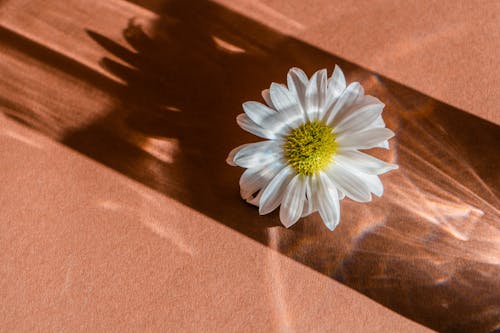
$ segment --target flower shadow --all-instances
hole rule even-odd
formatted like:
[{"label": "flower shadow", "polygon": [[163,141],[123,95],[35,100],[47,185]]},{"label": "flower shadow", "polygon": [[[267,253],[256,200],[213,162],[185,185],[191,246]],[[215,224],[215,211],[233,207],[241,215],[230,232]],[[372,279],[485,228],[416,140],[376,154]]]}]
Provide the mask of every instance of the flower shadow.
[{"label": "flower shadow", "polygon": [[[408,317],[440,331],[483,331],[493,328],[499,311],[493,308],[498,295],[499,252],[498,173],[499,157],[495,149],[500,142],[499,127],[427,97],[309,45],[279,33],[211,2],[170,0],[158,12],[160,18],[149,27],[132,18],[122,34],[128,45],[123,45],[91,30],[87,34],[109,54],[101,60],[101,66],[124,84],[117,91],[120,102],[103,117],[84,127],[68,133],[63,140],[65,144],[122,173],[183,203],[244,234],[361,292]],[[282,82],[289,67],[301,67],[309,74],[320,68],[330,68],[339,63],[350,81],[360,81],[368,92],[386,102],[385,120],[397,135],[390,152],[373,151],[377,156],[399,163],[401,170],[383,177],[387,194],[370,204],[362,205],[346,200],[342,203],[342,223],[335,232],[329,232],[315,214],[288,230],[280,227],[277,214],[259,216],[256,209],[242,201],[238,195],[238,179],[242,170],[225,165],[226,154],[236,145],[259,140],[236,127],[235,118],[241,111],[241,103],[247,100],[261,100],[260,91],[273,82]],[[478,286],[483,292],[477,296]]]}]

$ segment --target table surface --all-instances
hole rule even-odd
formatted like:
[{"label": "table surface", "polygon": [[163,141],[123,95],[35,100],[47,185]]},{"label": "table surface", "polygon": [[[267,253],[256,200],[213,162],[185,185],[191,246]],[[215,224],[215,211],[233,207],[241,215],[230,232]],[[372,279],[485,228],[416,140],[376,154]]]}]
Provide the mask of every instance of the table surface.
[{"label": "table surface", "polygon": [[[171,331],[424,332],[433,329],[452,332],[490,331],[498,326],[500,290],[499,159],[496,148],[500,142],[498,103],[499,2],[437,2],[357,1],[351,3],[324,1],[161,1],[6,0],[0,3],[0,150],[0,263],[0,283],[2,331],[138,331]],[[386,102],[385,121],[397,134],[390,151],[374,153],[400,165],[400,171],[384,176],[385,195],[366,206],[343,200],[341,225],[331,234],[315,215],[288,230],[281,228],[276,214],[263,217],[239,199],[237,185],[241,171],[223,163],[228,150],[236,145],[256,139],[239,130],[234,121],[244,100],[259,99],[260,91],[273,81],[282,82],[288,67],[300,66],[310,73],[319,68],[332,68],[335,63],[341,65],[350,81],[359,80],[368,92]]]}]

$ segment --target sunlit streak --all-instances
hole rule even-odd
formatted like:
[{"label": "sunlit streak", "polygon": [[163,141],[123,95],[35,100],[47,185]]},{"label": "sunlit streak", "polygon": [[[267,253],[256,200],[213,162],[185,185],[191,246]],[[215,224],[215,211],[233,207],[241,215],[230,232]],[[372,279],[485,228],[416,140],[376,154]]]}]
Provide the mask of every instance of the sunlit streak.
[{"label": "sunlit streak", "polygon": [[[280,265],[279,254],[273,251],[268,253],[269,265],[268,269],[271,288],[272,301],[274,302],[274,308],[276,312],[276,319],[279,323],[279,327],[277,331],[282,332],[289,332],[293,331],[292,319],[288,312],[286,300],[286,291],[285,289],[287,284],[281,275],[280,270],[281,270]],[[267,233],[268,239],[268,246],[275,250],[278,250],[279,244],[279,234],[277,229],[278,227],[269,228]]]},{"label": "sunlit streak", "polygon": [[98,206],[116,213],[122,214],[128,217],[134,217],[150,230],[158,236],[167,240],[176,246],[181,251],[193,257],[194,253],[192,247],[187,244],[183,239],[182,233],[176,231],[172,225],[166,222],[161,222],[153,216],[155,210],[154,205],[152,200],[149,200],[147,193],[141,200],[131,205],[124,205],[118,202],[110,200],[104,200],[98,203]]}]

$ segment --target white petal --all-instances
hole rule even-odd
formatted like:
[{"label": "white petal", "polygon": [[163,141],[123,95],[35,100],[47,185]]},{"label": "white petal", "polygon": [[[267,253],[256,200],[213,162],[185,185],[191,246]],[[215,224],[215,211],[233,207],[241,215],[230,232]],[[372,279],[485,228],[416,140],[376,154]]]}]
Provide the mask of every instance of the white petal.
[{"label": "white petal", "polygon": [[[369,127],[373,128],[377,128],[386,127],[386,125],[382,117],[383,116],[379,116],[375,122]],[[375,146],[375,147],[380,148],[389,149],[389,142],[386,140],[380,144]]]},{"label": "white petal", "polygon": [[307,177],[306,190],[306,198],[304,202],[304,206],[301,218],[307,216],[311,214],[315,211],[315,207],[313,197],[312,186],[311,181],[312,183],[312,177]]},{"label": "white petal", "polygon": [[379,197],[381,197],[384,191],[384,188],[382,183],[379,177],[375,175],[363,175],[364,179],[372,193]]},{"label": "white petal", "polygon": [[287,129],[291,130],[295,128],[306,121],[305,116],[294,95],[289,92],[283,85],[272,83],[270,89],[270,95],[274,105],[278,111],[276,115],[270,118],[266,122],[266,126],[274,128],[285,134]]},{"label": "white petal", "polygon": [[318,71],[314,73],[310,80],[306,90],[305,97],[305,102],[307,115],[308,119],[313,121],[318,120],[321,111],[324,103],[324,99],[326,95],[327,81],[327,71],[324,69]]},{"label": "white petal", "polygon": [[261,167],[251,168],[247,169],[242,175],[239,182],[240,188],[240,194],[243,199],[247,199],[251,198],[253,194],[260,190],[268,184],[285,165],[281,161],[277,161]]},{"label": "white petal", "polygon": [[270,93],[269,89],[266,89],[262,91],[261,94],[264,100],[268,106],[274,109],[276,109],[270,97]]},{"label": "white petal", "polygon": [[327,90],[325,104],[324,106],[325,110],[330,108],[346,88],[346,80],[344,75],[342,71],[339,66],[335,65],[335,68],[332,75],[327,82]]},{"label": "white petal", "polygon": [[263,191],[260,199],[259,206],[259,213],[262,215],[269,213],[278,207],[281,203],[286,188],[289,182],[295,173],[291,166],[286,166],[276,175],[266,187]]},{"label": "white petal", "polygon": [[386,127],[386,125],[381,115],[371,124],[371,127],[375,128]]},{"label": "white petal", "polygon": [[306,199],[304,202],[304,206],[303,211],[301,217],[302,218],[306,217],[310,215],[316,211],[313,208],[312,204],[310,204]]},{"label": "white petal", "polygon": [[347,168],[353,169],[367,174],[382,174],[391,170],[397,169],[398,165],[390,163],[380,160],[370,155],[354,150],[345,150],[339,149],[335,158],[336,162]]},{"label": "white petal", "polygon": [[[369,95],[360,95],[353,103],[346,107],[343,107],[335,116],[329,124],[330,126],[335,127],[347,117],[352,115],[352,113],[357,113],[357,111],[366,107],[370,106],[379,107],[384,104],[374,97]],[[379,121],[378,117],[372,124]]]},{"label": "white petal", "polygon": [[362,202],[367,202],[371,201],[371,195],[368,186],[364,183],[362,179],[355,174],[348,170],[337,164],[333,164],[327,171],[327,173],[334,185],[338,188],[343,192],[350,198],[355,201]]},{"label": "white petal", "polygon": [[389,149],[389,142],[386,140],[381,143],[373,147],[376,148],[380,148]]},{"label": "white petal", "polygon": [[356,110],[345,117],[334,127],[334,133],[340,133],[345,131],[349,131],[353,132],[360,131],[370,128],[370,125],[376,121],[380,116],[385,105],[383,104],[372,104],[359,108],[361,109]]},{"label": "white petal", "polygon": [[288,73],[287,78],[287,82],[288,88],[291,93],[296,96],[296,98],[304,113],[306,109],[305,106],[305,97],[307,85],[309,80],[307,76],[304,71],[298,68],[291,68]]},{"label": "white petal", "polygon": [[353,82],[344,90],[342,94],[332,106],[327,110],[325,110],[324,121],[329,125],[333,124],[335,119],[341,117],[343,114],[353,103],[364,95],[364,90],[359,82]]},{"label": "white petal", "polygon": [[228,155],[226,159],[226,163],[232,166],[237,166],[237,165],[234,160],[236,154],[243,149],[249,146],[250,144],[251,143],[247,143],[239,146],[231,150]]},{"label": "white petal", "polygon": [[238,115],[236,119],[239,126],[246,131],[262,138],[271,139],[276,139],[283,136],[279,132],[275,133],[267,129],[265,129],[258,125],[254,122],[244,113]]},{"label": "white petal", "polygon": [[[293,128],[293,117],[287,112],[282,113],[274,112],[273,116],[267,118],[262,124],[262,126],[258,125],[245,114],[241,114],[237,116],[237,122],[241,128],[255,135],[272,140],[277,139],[283,138]],[[300,120],[304,119],[300,114]]]},{"label": "white petal", "polygon": [[338,196],[339,200],[343,200],[345,197],[344,191],[343,193],[340,189],[336,189],[338,190]]},{"label": "white petal", "polygon": [[344,150],[353,149],[369,149],[374,147],[380,144],[394,136],[394,133],[390,130],[386,128],[373,128],[358,132],[348,132],[342,133],[336,137],[336,141],[338,142],[339,148]]},{"label": "white petal", "polygon": [[251,197],[245,201],[248,203],[258,207],[259,205],[260,199],[263,192],[262,189],[255,197]]},{"label": "white petal", "polygon": [[228,155],[226,159],[226,163],[232,166],[237,166],[234,161],[234,157],[238,151],[239,151],[243,148],[249,145],[247,144],[243,144],[231,150]]},{"label": "white petal", "polygon": [[283,225],[288,228],[297,222],[301,216],[303,211],[305,196],[307,178],[301,175],[296,175],[287,186],[283,199],[280,210],[280,219]]},{"label": "white petal", "polygon": [[332,231],[338,224],[340,219],[340,207],[339,202],[338,193],[336,188],[329,178],[328,175],[323,172],[321,172],[314,176],[315,180],[315,191],[316,201],[320,215],[325,225]]},{"label": "white petal", "polygon": [[329,78],[328,83],[328,91],[329,95],[331,95],[335,97],[339,97],[347,86],[345,77],[343,72],[338,65],[335,65],[335,67],[331,77]]},{"label": "white petal", "polygon": [[244,102],[242,106],[245,112],[248,116],[253,122],[261,127],[266,128],[264,125],[267,118],[271,117],[276,114],[276,112],[263,104],[254,101]]},{"label": "white petal", "polygon": [[244,145],[237,148],[235,148],[239,150],[234,154],[233,162],[240,167],[249,168],[257,167],[265,165],[275,161],[279,159],[282,155],[282,149],[279,143],[275,141],[263,141],[261,142],[253,143]]},{"label": "white petal", "polygon": [[276,110],[280,112],[288,110],[292,108],[298,108],[298,103],[295,96],[283,85],[275,83],[272,83],[270,87],[270,96],[272,101],[276,108]]},{"label": "white petal", "polygon": [[355,171],[352,172],[363,181],[367,186],[370,191],[371,192],[377,196],[380,197],[382,196],[384,190],[383,185],[378,175],[370,175]]}]

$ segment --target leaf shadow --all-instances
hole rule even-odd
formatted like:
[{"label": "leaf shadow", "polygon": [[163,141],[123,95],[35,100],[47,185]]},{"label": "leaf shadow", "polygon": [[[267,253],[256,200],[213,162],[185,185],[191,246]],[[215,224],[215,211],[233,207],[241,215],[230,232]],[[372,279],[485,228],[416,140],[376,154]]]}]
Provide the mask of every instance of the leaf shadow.
[{"label": "leaf shadow", "polygon": [[[440,331],[459,332],[483,331],[493,328],[500,310],[492,310],[499,295],[498,281],[491,272],[499,272],[498,262],[493,261],[488,248],[496,248],[500,239],[498,213],[499,157],[497,152],[500,136],[498,127],[288,36],[281,34],[210,1],[166,1],[158,11],[159,19],[148,29],[133,17],[122,33],[128,45],[123,45],[93,30],[86,32],[108,55],[101,60],[101,66],[124,84],[115,90],[120,102],[103,117],[87,126],[68,133],[63,140],[65,144],[122,173],[318,271],[344,283],[407,317]],[[401,171],[383,177],[386,195],[365,206],[345,200],[342,204],[342,224],[331,234],[314,214],[288,230],[281,227],[276,213],[259,217],[257,210],[239,199],[238,180],[242,170],[225,165],[226,154],[237,145],[259,140],[237,128],[234,117],[241,112],[241,103],[247,100],[261,100],[260,92],[272,82],[282,82],[288,69],[294,66],[301,67],[309,74],[320,68],[333,68],[334,64],[340,64],[350,81],[360,81],[369,93],[386,102],[385,120],[397,134],[390,151],[374,151],[375,155],[400,163]],[[483,293],[477,296],[479,284]],[[476,281],[470,276],[482,276]]]}]

